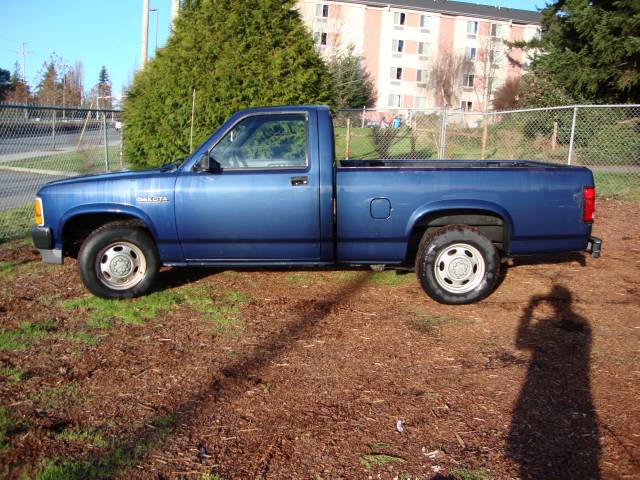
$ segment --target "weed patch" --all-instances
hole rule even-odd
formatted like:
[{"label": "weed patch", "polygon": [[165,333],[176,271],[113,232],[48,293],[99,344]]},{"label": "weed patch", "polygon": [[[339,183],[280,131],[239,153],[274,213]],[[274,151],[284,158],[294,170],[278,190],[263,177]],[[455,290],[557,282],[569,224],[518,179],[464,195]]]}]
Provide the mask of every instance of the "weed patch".
[{"label": "weed patch", "polygon": [[383,466],[387,464],[394,463],[398,463],[402,464],[405,463],[405,460],[399,457],[390,455],[382,454],[364,454],[366,455],[361,455],[360,460],[361,463],[366,469],[370,469],[376,466]]},{"label": "weed patch", "polygon": [[458,468],[450,472],[452,477],[458,480],[488,480],[489,477],[485,469],[474,469]]},{"label": "weed patch", "polygon": [[0,262],[0,280],[8,281],[13,279],[15,275],[15,270],[19,264],[19,262]]},{"label": "weed patch", "polygon": [[90,296],[83,297],[62,302],[61,307],[67,310],[75,310],[88,312],[87,326],[91,328],[109,328],[111,319],[119,319],[123,324],[144,325],[146,321],[154,318],[161,312],[168,310],[173,306],[184,302],[184,296],[181,292],[167,290],[153,293],[133,300],[108,300]]},{"label": "weed patch", "polygon": [[203,319],[214,324],[218,327],[223,329],[235,327],[239,327],[239,317],[241,306],[249,303],[251,299],[248,295],[238,291],[232,290],[218,296],[211,294],[208,289],[201,287],[191,289],[186,296],[186,304],[196,311],[201,314]]},{"label": "weed patch", "polygon": [[388,270],[381,272],[375,272],[371,274],[370,278],[370,282],[374,284],[385,285],[398,286],[405,285],[412,282],[416,277],[408,272],[401,272],[394,270]]},{"label": "weed patch", "polygon": [[10,387],[15,385],[23,381],[26,377],[26,373],[19,368],[15,367],[5,367],[0,370],[0,377],[4,377],[6,385]]},{"label": "weed patch", "polygon": [[10,415],[8,410],[4,407],[0,407],[0,454],[4,453],[9,447],[9,443],[8,436],[9,432],[13,426],[13,422]]},{"label": "weed patch", "polygon": [[108,443],[101,434],[101,433],[94,430],[89,431],[79,430],[71,430],[67,429],[56,435],[56,438],[64,441],[88,444],[97,448],[107,448]]},{"label": "weed patch", "polygon": [[295,273],[287,274],[286,280],[287,282],[295,284],[310,283],[317,282],[319,278],[312,273],[299,272]]},{"label": "weed patch", "polygon": [[77,404],[79,400],[79,386],[74,383],[58,386],[41,390],[31,398],[44,410],[51,411],[59,409],[64,404],[68,406]]},{"label": "weed patch", "polygon": [[56,326],[55,321],[51,320],[44,320],[46,321],[36,323],[26,322],[22,323],[17,330],[6,330],[0,331],[0,350],[23,350],[30,346],[47,337]]}]

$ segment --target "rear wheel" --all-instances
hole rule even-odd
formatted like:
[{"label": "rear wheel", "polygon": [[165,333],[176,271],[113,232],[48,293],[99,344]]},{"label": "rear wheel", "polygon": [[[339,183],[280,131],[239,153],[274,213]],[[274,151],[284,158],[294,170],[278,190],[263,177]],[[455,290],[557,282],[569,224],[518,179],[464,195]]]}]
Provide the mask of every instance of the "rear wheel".
[{"label": "rear wheel", "polygon": [[82,244],[78,256],[80,275],[86,288],[95,295],[104,298],[130,298],[147,293],[155,283],[160,265],[159,258],[156,247],[152,239],[144,228],[130,224],[118,222],[105,225],[91,233]]},{"label": "rear wheel", "polygon": [[416,259],[416,273],[423,289],[434,300],[446,304],[467,304],[476,302],[484,298],[492,292],[497,282],[500,268],[500,257],[494,245],[475,228],[464,225],[451,225],[424,235],[420,243]]}]

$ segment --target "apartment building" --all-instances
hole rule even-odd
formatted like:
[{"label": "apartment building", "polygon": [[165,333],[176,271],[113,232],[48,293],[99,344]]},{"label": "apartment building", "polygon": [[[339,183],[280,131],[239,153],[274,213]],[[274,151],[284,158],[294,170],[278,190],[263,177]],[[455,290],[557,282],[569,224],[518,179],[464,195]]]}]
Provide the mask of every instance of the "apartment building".
[{"label": "apartment building", "polygon": [[362,56],[364,65],[376,87],[376,107],[381,109],[398,108],[425,109],[445,106],[478,112],[490,107],[493,94],[507,79],[520,76],[527,68],[529,59],[521,49],[508,47],[504,41],[529,40],[539,34],[539,16],[538,12],[443,0],[394,0],[390,3],[360,0],[322,1],[300,0],[297,5],[305,24],[313,34],[314,42],[323,56],[328,57],[334,52],[352,47],[355,53]]}]

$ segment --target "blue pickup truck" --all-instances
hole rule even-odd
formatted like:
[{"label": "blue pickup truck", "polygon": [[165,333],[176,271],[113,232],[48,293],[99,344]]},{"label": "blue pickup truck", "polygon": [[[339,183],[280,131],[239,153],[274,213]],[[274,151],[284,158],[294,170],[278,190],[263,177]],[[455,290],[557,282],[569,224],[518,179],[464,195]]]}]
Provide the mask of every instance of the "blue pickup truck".
[{"label": "blue pickup truck", "polygon": [[414,268],[425,292],[439,303],[468,304],[488,296],[496,286],[502,259],[517,255],[588,250],[598,257],[601,241],[591,235],[595,201],[594,177],[588,169],[527,161],[376,160],[336,162],[331,111],[323,105],[248,109],[235,114],[183,162],[167,164],[157,169],[87,176],[49,183],[41,188],[35,201],[36,225],[30,233],[45,262],[62,264],[64,256],[78,258],[79,273],[87,289],[102,298],[131,298],[152,290],[161,265],[218,267],[368,265]]}]

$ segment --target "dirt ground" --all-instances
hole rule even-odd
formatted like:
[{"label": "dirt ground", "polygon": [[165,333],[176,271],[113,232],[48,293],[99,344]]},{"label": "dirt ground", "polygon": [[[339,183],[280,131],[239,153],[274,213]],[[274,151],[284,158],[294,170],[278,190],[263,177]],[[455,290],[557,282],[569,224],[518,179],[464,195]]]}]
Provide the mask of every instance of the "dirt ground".
[{"label": "dirt ground", "polygon": [[375,273],[366,270],[328,271],[259,271],[167,270],[160,273],[164,289],[145,299],[127,302],[98,301],[85,294],[72,259],[62,267],[44,266],[26,243],[0,246],[0,475],[10,478],[146,478],[229,479],[244,478],[381,479],[640,478],[640,205],[601,201],[594,233],[604,239],[603,258],[596,260],[581,254],[512,260],[497,291],[479,304],[459,307],[438,305],[422,292],[413,274]]}]

